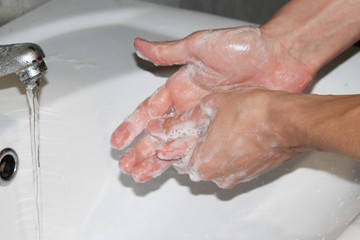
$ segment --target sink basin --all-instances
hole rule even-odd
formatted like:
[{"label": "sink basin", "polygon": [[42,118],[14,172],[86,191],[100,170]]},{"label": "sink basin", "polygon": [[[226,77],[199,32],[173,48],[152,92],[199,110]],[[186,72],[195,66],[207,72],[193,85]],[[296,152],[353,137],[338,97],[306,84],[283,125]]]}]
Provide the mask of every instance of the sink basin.
[{"label": "sink basin", "polygon": [[[187,175],[178,175],[174,169],[170,169],[161,176],[146,183],[135,183],[130,176],[121,174],[117,166],[117,161],[122,152],[111,149],[109,141],[112,132],[124,118],[132,112],[138,104],[164,83],[175,69],[154,66],[136,57],[133,48],[133,38],[140,37],[152,40],[168,40],[181,38],[198,29],[230,27],[249,24],[241,21],[135,1],[115,0],[54,0],[0,28],[1,44],[20,42],[33,42],[39,44],[47,54],[45,60],[49,69],[42,81],[40,96],[40,154],[43,194],[43,239],[59,240],[138,239],[260,239],[279,240],[300,239],[304,240],[323,239],[336,239],[360,212],[360,163],[340,155],[309,152],[250,182],[241,184],[230,190],[220,189],[212,182],[192,182]],[[3,238],[15,240],[34,239],[34,206],[28,109],[23,85],[11,75],[0,79],[0,150],[9,147],[15,150],[19,158],[19,169],[16,177],[10,185],[0,188],[0,231]],[[321,94],[343,94],[360,93],[360,52],[355,48],[351,48],[321,70],[314,84],[309,91]]]}]

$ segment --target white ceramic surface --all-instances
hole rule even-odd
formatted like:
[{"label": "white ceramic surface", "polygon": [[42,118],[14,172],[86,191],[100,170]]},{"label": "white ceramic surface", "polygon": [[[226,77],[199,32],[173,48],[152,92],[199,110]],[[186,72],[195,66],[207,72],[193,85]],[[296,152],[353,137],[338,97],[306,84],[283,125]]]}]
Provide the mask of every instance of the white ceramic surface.
[{"label": "white ceramic surface", "polygon": [[[171,168],[161,176],[144,184],[136,183],[129,176],[121,174],[117,167],[117,160],[122,152],[110,149],[109,139],[112,132],[123,119],[143,100],[162,84],[174,69],[170,68],[158,68],[135,57],[132,43],[135,36],[153,40],[177,39],[199,29],[239,26],[247,23],[239,21],[134,1],[94,0],[54,0],[0,28],[0,44],[20,42],[34,42],[40,45],[47,55],[45,59],[49,69],[42,83],[40,105],[41,161],[43,192],[43,239],[59,240],[172,239],[246,239],[293,240],[335,239],[360,212],[360,163],[342,156],[326,153],[308,153],[250,182],[241,184],[230,190],[219,189],[211,182],[192,183],[186,175],[179,175]],[[0,148],[11,147],[18,153],[20,161],[18,176],[10,186],[0,188],[0,239],[24,240],[34,239],[33,198],[28,112],[23,86],[11,75],[0,80]],[[360,55],[356,49],[350,49],[322,70],[312,91],[323,94],[341,94],[360,93]]]},{"label": "white ceramic surface", "polygon": [[345,229],[337,239],[338,240],[358,240],[360,236],[360,213],[357,218],[355,218],[351,224]]}]

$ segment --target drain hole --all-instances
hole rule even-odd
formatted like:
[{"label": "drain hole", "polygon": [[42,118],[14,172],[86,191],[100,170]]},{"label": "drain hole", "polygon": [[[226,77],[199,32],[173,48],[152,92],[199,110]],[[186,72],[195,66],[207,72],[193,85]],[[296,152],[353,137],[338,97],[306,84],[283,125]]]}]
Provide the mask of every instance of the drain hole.
[{"label": "drain hole", "polygon": [[7,185],[11,179],[15,176],[17,169],[18,159],[16,154],[13,150],[9,149],[4,149],[0,154],[0,185]]},{"label": "drain hole", "polygon": [[16,166],[14,157],[11,155],[8,155],[4,156],[0,163],[0,175],[1,179],[6,180],[10,180],[11,178],[11,177],[15,171],[15,166]]}]

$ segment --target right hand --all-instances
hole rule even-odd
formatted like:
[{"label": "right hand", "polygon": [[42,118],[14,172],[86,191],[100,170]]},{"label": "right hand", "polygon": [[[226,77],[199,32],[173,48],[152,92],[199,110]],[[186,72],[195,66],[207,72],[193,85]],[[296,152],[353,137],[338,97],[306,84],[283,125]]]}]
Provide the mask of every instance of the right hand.
[{"label": "right hand", "polygon": [[293,103],[299,99],[301,95],[278,91],[273,91],[263,88],[241,88],[231,90],[212,93],[203,98],[198,105],[182,114],[173,118],[155,119],[148,123],[147,132],[164,144],[159,145],[156,154],[159,158],[165,161],[171,161],[173,165],[180,173],[189,174],[192,180],[213,180],[220,188],[230,188],[241,182],[248,181],[307,150],[304,146],[302,138],[297,135],[295,129],[289,124],[284,124],[283,113],[292,112]]}]

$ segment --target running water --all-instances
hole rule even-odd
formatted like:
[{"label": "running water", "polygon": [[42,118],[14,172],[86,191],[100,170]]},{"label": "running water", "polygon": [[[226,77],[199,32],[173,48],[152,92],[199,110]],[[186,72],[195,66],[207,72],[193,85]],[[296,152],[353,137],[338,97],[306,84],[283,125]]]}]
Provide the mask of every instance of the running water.
[{"label": "running water", "polygon": [[40,78],[36,81],[32,81],[26,85],[26,89],[27,97],[30,108],[30,120],[31,142],[32,161],[33,167],[33,177],[35,213],[35,232],[36,236],[35,240],[41,240],[42,224],[42,216],[41,209],[42,211],[41,194],[41,179],[40,172],[39,149],[39,97],[38,99],[39,94],[39,90]]}]

